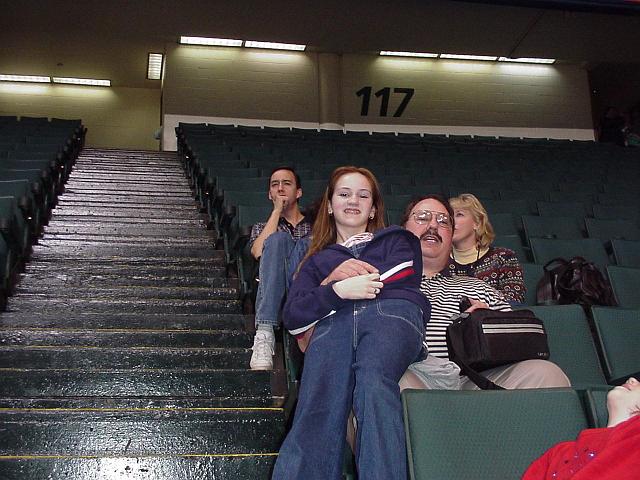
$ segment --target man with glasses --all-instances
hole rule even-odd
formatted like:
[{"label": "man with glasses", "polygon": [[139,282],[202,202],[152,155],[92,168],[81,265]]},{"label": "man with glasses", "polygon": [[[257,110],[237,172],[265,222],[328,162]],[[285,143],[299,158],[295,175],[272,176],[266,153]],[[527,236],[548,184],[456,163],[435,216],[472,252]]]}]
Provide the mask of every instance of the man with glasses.
[{"label": "man with glasses", "polygon": [[[440,195],[433,194],[418,198],[407,205],[402,218],[402,226],[420,238],[423,266],[423,274],[420,288],[431,304],[431,316],[426,328],[425,343],[429,354],[428,358],[411,366],[400,381],[401,389],[408,388],[427,389],[431,388],[478,389],[476,385],[465,377],[458,377],[459,368],[448,361],[448,352],[446,344],[446,329],[452,318],[461,312],[461,301],[468,300],[469,304],[463,307],[464,311],[470,312],[480,308],[488,308],[504,311],[511,310],[510,305],[498,291],[480,279],[473,277],[451,275],[447,268],[452,250],[452,238],[455,227],[453,210],[448,201]],[[490,380],[508,389],[560,387],[570,386],[569,380],[559,367],[551,362],[542,360],[528,360],[510,365],[499,367],[481,372]],[[348,260],[333,271],[327,281],[341,280],[350,276],[373,272],[371,265],[355,260]]]},{"label": "man with glasses", "polygon": [[267,221],[253,224],[250,240],[251,253],[259,262],[259,280],[256,301],[256,312],[255,317],[256,329],[249,368],[255,370],[272,370],[275,341],[274,329],[279,325],[279,316],[286,290],[287,272],[292,268],[288,265],[289,257],[298,240],[310,234],[311,226],[300,210],[298,201],[302,196],[300,178],[291,167],[280,167],[273,170],[269,179],[268,199],[273,203],[273,209]]},{"label": "man with glasses", "polygon": [[[402,221],[404,227],[420,238],[423,264],[423,274],[420,288],[431,304],[431,319],[426,328],[425,341],[430,358],[411,366],[400,381],[401,388],[437,388],[433,376],[434,368],[447,368],[448,353],[446,342],[446,329],[453,317],[464,311],[470,312],[480,308],[488,308],[504,311],[511,310],[510,305],[498,291],[480,279],[473,277],[451,275],[448,268],[452,247],[452,238],[455,227],[453,210],[448,201],[439,195],[428,195],[413,201],[406,207]],[[481,373],[494,382],[508,389],[560,387],[570,386],[569,380],[559,367],[551,362],[542,360],[528,360],[487,370]],[[449,388],[474,389],[479,388],[465,376],[456,378],[456,382]]]}]

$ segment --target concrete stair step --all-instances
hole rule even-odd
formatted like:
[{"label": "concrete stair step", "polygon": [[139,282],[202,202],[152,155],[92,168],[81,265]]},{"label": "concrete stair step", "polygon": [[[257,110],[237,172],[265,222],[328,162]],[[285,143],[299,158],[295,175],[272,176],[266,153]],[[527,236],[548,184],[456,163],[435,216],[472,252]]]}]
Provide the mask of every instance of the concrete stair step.
[{"label": "concrete stair step", "polygon": [[254,324],[253,316],[238,313],[230,314],[213,313],[207,314],[169,313],[161,312],[149,314],[114,312],[68,312],[63,315],[42,311],[34,313],[33,312],[3,312],[0,316],[0,327],[7,329],[12,327],[23,328],[57,329],[85,329],[89,330],[112,329],[144,329],[153,328],[157,330],[165,329],[170,330],[205,330],[210,329],[243,331],[246,324]]},{"label": "concrete stair step", "polygon": [[251,352],[250,348],[223,348],[209,347],[205,348],[151,347],[91,347],[79,346],[50,347],[30,346],[0,346],[0,369],[17,367],[29,369],[59,369],[63,368],[95,370],[122,369],[130,370],[155,369],[194,369],[198,368],[211,369],[235,369],[244,370],[248,369]]},{"label": "concrete stair step", "polygon": [[[37,261],[41,260],[64,259],[68,261],[83,258],[102,260],[111,258],[126,259],[142,258],[146,256],[157,258],[175,259],[183,257],[188,258],[217,259],[222,264],[224,252],[215,250],[212,245],[204,245],[198,246],[167,243],[162,244],[158,243],[127,242],[121,241],[116,243],[107,241],[79,241],[50,240],[44,239],[33,247],[32,260]],[[208,238],[206,243],[212,242]]]},{"label": "concrete stair step", "polygon": [[49,369],[45,370],[25,369],[1,369],[0,373],[3,379],[0,383],[0,396],[5,398],[24,397],[34,398],[67,397],[118,397],[122,398],[159,396],[163,397],[218,398],[227,396],[234,397],[257,397],[271,395],[270,372],[258,371],[245,371],[214,369],[142,370],[121,370]]},{"label": "concrete stair step", "polygon": [[17,292],[46,293],[58,291],[62,288],[70,289],[81,288],[100,289],[104,288],[111,289],[115,287],[165,287],[169,286],[180,287],[233,288],[237,298],[238,280],[217,276],[208,276],[208,272],[202,270],[202,276],[192,272],[184,271],[184,275],[176,275],[175,271],[168,269],[163,273],[155,273],[144,270],[129,268],[113,268],[105,274],[92,269],[88,270],[71,270],[51,272],[44,270],[39,271],[31,269],[22,275],[16,288]]},{"label": "concrete stair step", "polygon": [[170,225],[139,223],[124,223],[102,222],[94,225],[77,223],[73,224],[68,223],[62,224],[47,225],[44,230],[48,240],[69,237],[75,239],[81,236],[91,239],[96,239],[102,237],[111,237],[136,238],[143,237],[156,239],[158,237],[173,242],[183,242],[187,239],[200,239],[215,238],[214,232],[206,230],[203,225],[191,224],[184,225],[176,224]]},{"label": "concrete stair step", "polygon": [[241,331],[208,329],[201,330],[135,329],[121,329],[109,328],[105,329],[59,328],[48,329],[38,328],[2,328],[0,332],[0,346],[40,346],[44,347],[63,346],[88,347],[164,347],[187,348],[250,348],[252,344],[252,335]]},{"label": "concrete stair step", "polygon": [[54,458],[50,456],[18,456],[0,457],[0,477],[6,480],[40,479],[57,480],[65,479],[100,480],[107,478],[125,478],[139,480],[183,480],[206,479],[269,479],[277,454],[261,454],[174,456],[168,453],[164,456],[107,456],[103,457],[61,456]]},{"label": "concrete stair step", "polygon": [[7,312],[20,312],[26,314],[37,314],[41,311],[54,312],[60,315],[72,315],[85,312],[98,313],[109,313],[113,311],[130,314],[175,313],[207,314],[224,313],[240,313],[241,307],[239,300],[189,300],[167,299],[129,299],[125,300],[113,298],[84,299],[80,298],[62,298],[58,299],[52,298],[24,297],[15,302],[13,297],[8,301]]},{"label": "concrete stair step", "polygon": [[97,205],[105,205],[111,207],[133,208],[136,206],[143,206],[146,208],[157,208],[155,209],[167,208],[188,207],[194,210],[196,203],[192,196],[184,195],[141,195],[133,194],[129,195],[101,193],[99,194],[77,194],[73,192],[66,191],[58,200],[58,206],[75,205],[90,207]]},{"label": "concrete stair step", "polygon": [[13,297],[14,301],[19,301],[23,299],[29,300],[37,298],[46,299],[51,297],[59,299],[66,298],[121,299],[121,300],[132,299],[166,300],[170,299],[199,300],[234,300],[239,298],[239,292],[238,288],[197,286],[146,285],[135,286],[131,285],[117,286],[97,286],[91,287],[87,286],[71,288],[66,285],[57,286],[51,285],[44,285],[37,287],[19,285],[16,289],[16,293]]},{"label": "concrete stair step", "polygon": [[110,410],[68,409],[50,409],[33,410],[11,409],[0,412],[0,420],[5,434],[0,437],[0,455],[82,455],[86,456],[119,455],[184,455],[258,453],[269,453],[277,451],[278,445],[274,431],[283,432],[282,421],[283,409],[260,408],[216,409],[168,409],[114,409]]}]

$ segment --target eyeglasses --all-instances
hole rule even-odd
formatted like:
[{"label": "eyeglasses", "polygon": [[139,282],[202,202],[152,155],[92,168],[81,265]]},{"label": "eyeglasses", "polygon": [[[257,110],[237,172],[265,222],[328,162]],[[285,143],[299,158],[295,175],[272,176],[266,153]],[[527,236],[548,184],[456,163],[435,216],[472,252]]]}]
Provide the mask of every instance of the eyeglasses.
[{"label": "eyeglasses", "polygon": [[436,222],[440,227],[447,228],[451,228],[451,220],[448,214],[438,212],[434,212],[427,210],[421,210],[412,213],[413,218],[416,223],[420,225],[424,225],[430,223],[433,217],[435,216]]}]

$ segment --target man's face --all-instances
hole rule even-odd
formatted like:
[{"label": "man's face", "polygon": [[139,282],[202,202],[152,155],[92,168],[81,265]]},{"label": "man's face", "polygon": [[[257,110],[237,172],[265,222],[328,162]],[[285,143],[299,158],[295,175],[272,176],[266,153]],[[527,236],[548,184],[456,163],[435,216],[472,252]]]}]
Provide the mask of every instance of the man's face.
[{"label": "man's face", "polygon": [[[426,199],[414,206],[407,222],[405,228],[415,234],[420,240],[424,265],[435,270],[440,270],[446,266],[452,247],[452,233],[451,223],[446,208],[438,201],[434,199]],[[424,212],[431,212],[431,217],[428,221],[424,218],[430,215]]]},{"label": "man's face", "polygon": [[285,208],[290,205],[294,204],[298,198],[302,197],[302,190],[296,187],[295,175],[289,170],[282,169],[273,173],[270,179],[269,195],[269,199],[273,200],[278,197],[284,198],[285,204]]}]

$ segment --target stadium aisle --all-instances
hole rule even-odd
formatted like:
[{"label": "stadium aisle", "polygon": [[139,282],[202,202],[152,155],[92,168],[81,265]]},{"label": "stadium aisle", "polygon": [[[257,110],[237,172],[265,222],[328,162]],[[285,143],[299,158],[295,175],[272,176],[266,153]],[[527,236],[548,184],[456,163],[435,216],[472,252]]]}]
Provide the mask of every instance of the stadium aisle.
[{"label": "stadium aisle", "polygon": [[161,479],[229,478],[268,479],[285,427],[281,399],[272,395],[271,372],[248,371],[251,337],[244,328],[253,321],[241,313],[237,280],[225,278],[223,252],[214,250],[215,236],[206,229],[176,154],[152,152],[84,149],[77,162],[42,237],[37,244],[5,313],[0,313],[0,447],[0,479],[81,479],[114,478]]}]

